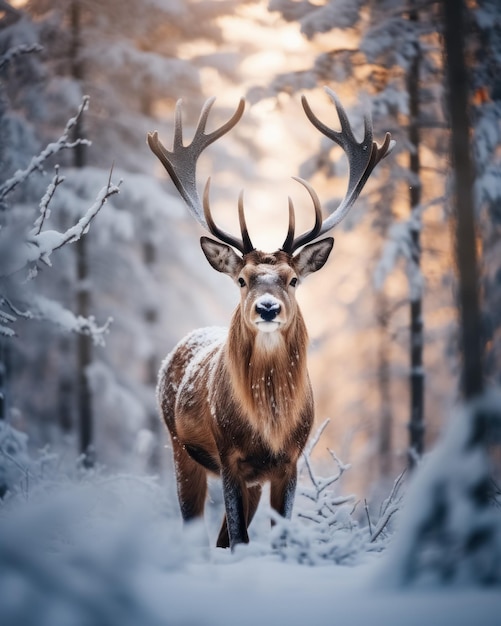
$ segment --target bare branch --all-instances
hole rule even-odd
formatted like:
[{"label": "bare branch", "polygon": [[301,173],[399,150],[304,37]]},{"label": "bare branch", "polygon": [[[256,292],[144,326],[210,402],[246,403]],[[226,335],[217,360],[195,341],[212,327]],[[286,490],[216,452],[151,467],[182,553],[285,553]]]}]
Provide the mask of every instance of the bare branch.
[{"label": "bare branch", "polygon": [[398,512],[399,508],[399,502],[389,508],[387,508],[385,513],[379,520],[373,533],[371,534],[370,543],[374,543],[379,536],[384,530],[387,526],[391,518],[394,514]]},{"label": "bare branch", "polygon": [[368,506],[367,499],[364,499],[364,507],[368,523],[369,531],[370,536],[372,537],[373,533],[372,528],[372,523],[370,517],[369,510]]},{"label": "bare branch", "polygon": [[303,454],[310,456],[313,450],[317,444],[326,427],[327,427],[330,422],[330,419],[326,419],[319,427],[313,436],[310,441]]},{"label": "bare branch", "polygon": [[400,487],[404,477],[407,471],[406,467],[399,475],[394,482],[392,489],[388,497],[383,502],[381,506],[381,516],[385,514],[389,506],[394,500],[397,493]]},{"label": "bare branch", "polygon": [[317,498],[309,496],[307,493],[303,494],[315,501],[318,497],[319,491],[318,484],[310,463],[309,452],[303,452],[303,457],[306,467],[308,471],[309,477],[316,490]]}]

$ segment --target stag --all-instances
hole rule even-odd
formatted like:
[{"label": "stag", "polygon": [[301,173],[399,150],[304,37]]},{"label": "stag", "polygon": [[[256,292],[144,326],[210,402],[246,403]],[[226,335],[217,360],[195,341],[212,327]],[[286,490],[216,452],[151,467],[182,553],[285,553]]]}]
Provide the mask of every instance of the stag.
[{"label": "stag", "polygon": [[245,103],[242,99],[230,120],[213,132],[206,133],[206,123],[215,98],[205,102],[191,145],[183,145],[181,103],[177,103],[173,147],[170,152],[161,143],[156,132],[147,134],[149,146],[168,172],[178,191],[199,223],[211,233],[213,238],[202,236],[200,241],[203,252],[213,269],[228,275],[240,289],[240,302],[233,314],[229,329],[199,329],[186,336],[165,359],[160,369],[157,396],[160,410],[171,436],[181,514],[185,523],[203,516],[207,490],[207,473],[219,475],[222,479],[225,513],[216,546],[234,548],[237,544],[249,542],[248,528],[259,503],[263,482],[270,481],[270,506],[286,519],[291,516],[297,477],[297,461],[304,447],[314,419],[314,404],[307,368],[307,330],[295,296],[296,288],[307,275],[323,268],[333,247],[333,237],[320,238],[343,219],[356,200],[376,164],[389,153],[394,144],[388,132],[381,147],[373,139],[372,122],[366,117],[363,141],[357,142],[344,109],[333,91],[326,89],[337,110],[342,131],[332,130],[316,117],[304,95],[301,102],[307,117],[317,129],[341,147],[347,155],[350,169],[347,193],[337,209],[323,220],[320,202],[314,189],[304,180],[295,178],[307,190],[313,203],[316,222],[310,230],[296,237],[294,207],[289,197],[289,224],[284,244],[272,254],[254,249],[247,227],[241,193],[237,204],[241,236],[236,237],[222,230],[212,218],[209,200],[210,178],[205,187],[202,203],[197,193],[196,162],[203,150],[234,127],[243,115]]}]

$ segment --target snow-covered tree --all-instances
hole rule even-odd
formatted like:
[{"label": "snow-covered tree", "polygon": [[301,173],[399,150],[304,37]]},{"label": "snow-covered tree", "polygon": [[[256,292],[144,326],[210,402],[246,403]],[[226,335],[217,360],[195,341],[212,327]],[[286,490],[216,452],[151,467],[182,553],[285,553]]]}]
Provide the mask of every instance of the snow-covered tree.
[{"label": "snow-covered tree", "polygon": [[[462,3],[443,0],[444,45],[446,56],[447,97],[446,103],[451,122],[452,206],[454,220],[455,252],[458,277],[458,304],[460,324],[461,382],[462,407],[453,412],[442,441],[420,467],[408,494],[404,515],[387,563],[387,577],[393,585],[404,585],[423,581],[442,584],[460,584],[501,585],[501,515],[493,480],[493,466],[489,454],[491,446],[501,446],[501,396],[499,391],[486,391],[483,373],[482,342],[476,234],[477,222],[475,218],[474,195],[475,174],[471,138],[471,81],[465,56],[466,36],[472,12]],[[476,181],[479,187],[486,182],[481,178]]]},{"label": "snow-covered tree", "polygon": [[[437,204],[437,186],[443,185],[441,171],[446,146],[441,101],[441,69],[435,5],[391,0],[375,3],[334,0],[318,4],[285,0],[272,0],[269,5],[270,10],[279,12],[285,20],[297,22],[303,35],[314,43],[318,39],[321,52],[317,55],[313,66],[280,75],[267,86],[251,90],[250,98],[260,98],[285,92],[290,94],[326,83],[343,92],[355,94],[373,114],[375,134],[390,131],[397,142],[395,156],[379,169],[377,180],[359,200],[366,214],[373,207],[372,226],[379,236],[370,241],[374,257],[379,257],[375,272],[377,293],[375,298],[376,318],[380,327],[379,374],[375,380],[380,390],[381,417],[378,449],[383,458],[380,466],[383,473],[388,471],[394,443],[390,440],[396,429],[392,422],[391,387],[398,387],[395,380],[399,359],[395,335],[401,335],[403,300],[408,301],[410,310],[407,337],[409,394],[410,464],[421,454],[424,444],[424,373],[423,358],[424,334],[423,321],[427,312],[434,304],[423,303],[422,252],[440,245],[433,231],[446,232],[443,212],[426,218],[430,228],[422,235],[424,212]],[[323,143],[319,154],[303,167],[303,176],[320,170],[329,177],[343,171],[343,166],[336,161],[327,168],[331,146]],[[384,282],[403,263],[407,280],[407,288],[391,295]],[[361,112],[359,107],[353,113],[356,120]],[[433,297],[434,302],[439,291],[435,286]],[[387,243],[381,254],[382,243],[385,239]],[[327,40],[325,32],[334,35]]]},{"label": "snow-covered tree", "polygon": [[[65,180],[56,165],[54,177],[39,202],[38,213],[29,203],[33,197],[28,184],[35,173],[44,168],[49,160],[65,150],[73,149],[83,142],[80,138],[73,139],[71,135],[85,111],[88,102],[86,98],[75,116],[69,120],[63,133],[56,141],[50,143],[37,155],[32,157],[23,169],[18,169],[10,177],[6,148],[13,147],[7,143],[4,149],[5,176],[0,185],[0,201],[2,205],[2,220],[0,226],[0,332],[2,344],[2,362],[0,368],[0,391],[2,398],[2,419],[6,418],[7,370],[8,354],[10,350],[10,340],[15,334],[15,325],[18,320],[46,319],[69,331],[87,335],[100,342],[107,326],[99,328],[92,317],[76,316],[52,299],[48,299],[34,291],[31,284],[43,265],[51,267],[53,253],[67,245],[79,240],[88,230],[91,222],[109,197],[119,190],[109,179],[91,207],[87,209],[77,222],[62,231],[47,227],[50,222],[51,202],[58,188]],[[0,97],[5,105],[0,112],[0,126],[7,138],[13,125],[9,117],[9,106],[3,83],[0,83]],[[21,46],[8,50],[0,60],[3,69],[16,58],[29,52],[40,52],[37,46]],[[23,210],[14,199],[16,193],[26,202]]]},{"label": "snow-covered tree", "polygon": [[483,257],[483,311],[484,315],[483,330],[486,352],[485,372],[488,379],[498,385],[501,381],[501,262],[500,234],[501,230],[501,183],[499,175],[500,159],[499,151],[501,143],[501,90],[497,77],[501,69],[501,7],[495,1],[481,0],[471,15],[472,36],[468,39],[475,65],[475,71],[471,73],[473,99],[472,118],[474,133],[474,141],[473,146],[476,170],[475,189],[475,203],[482,241]]},{"label": "snow-covered tree", "polygon": [[[30,137],[36,153],[40,141],[50,141],[78,107],[84,94],[90,96],[90,105],[79,132],[91,142],[85,148],[87,165],[78,171],[73,166],[73,155],[62,153],[58,160],[66,180],[50,202],[56,228],[62,232],[78,221],[108,177],[113,162],[114,178],[124,180],[120,193],[100,216],[100,226],[86,242],[89,279],[78,282],[75,250],[62,249],[49,276],[42,273],[37,282],[75,312],[79,293],[90,288],[92,294],[91,312],[100,320],[114,319],[112,332],[107,336],[106,348],[95,346],[92,364],[84,369],[92,391],[92,405],[95,416],[95,440],[98,457],[112,463],[126,463],[128,456],[122,453],[140,448],[145,459],[155,446],[162,447],[162,432],[154,401],[154,384],[160,360],[183,333],[209,316],[213,323],[226,300],[217,296],[211,271],[200,268],[197,238],[178,200],[170,194],[168,184],[158,178],[158,169],[145,141],[147,131],[158,129],[161,136],[169,137],[174,101],[184,96],[187,134],[203,97],[200,79],[207,67],[231,80],[239,55],[229,56],[217,49],[222,37],[217,18],[232,11],[232,2],[118,2],[102,3],[86,0],[64,3],[33,0],[16,13],[18,20],[5,26],[3,37],[15,38],[16,44],[39,45],[37,80],[24,81],[24,75],[11,73],[6,81],[13,117],[22,117],[29,107],[37,110],[26,125],[30,132],[20,151],[21,136],[8,152],[24,166]],[[35,445],[69,436],[72,445],[77,425],[75,339],[66,335],[57,340],[26,325],[10,361],[17,374],[10,390],[20,419],[29,424],[30,440]],[[80,25],[75,49],[74,8],[80,9]],[[227,155],[225,145],[211,154],[221,163]],[[38,182],[41,198],[49,181],[34,177]],[[28,383],[33,391],[28,395],[21,393]],[[210,305],[198,307],[200,298]],[[75,62],[81,69],[75,76]]]}]

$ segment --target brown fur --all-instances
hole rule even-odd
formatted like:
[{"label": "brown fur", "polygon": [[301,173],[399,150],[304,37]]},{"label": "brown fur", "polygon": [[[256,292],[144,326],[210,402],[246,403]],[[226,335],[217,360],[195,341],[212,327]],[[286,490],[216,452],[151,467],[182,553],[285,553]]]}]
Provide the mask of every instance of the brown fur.
[{"label": "brown fur", "polygon": [[[158,396],[161,412],[171,434],[181,510],[185,521],[203,515],[208,471],[222,476],[226,513],[217,543],[222,547],[248,541],[247,528],[258,505],[262,483],[269,480],[271,505],[282,515],[290,517],[296,481],[296,465],[310,431],[313,420],[313,399],[306,365],[307,333],[304,321],[297,305],[291,281],[322,266],[332,246],[331,242],[322,262],[293,258],[280,251],[271,255],[253,251],[242,259],[229,248],[209,240],[207,257],[215,268],[231,275],[235,281],[245,281],[245,287],[241,287],[242,301],[233,314],[229,331],[205,329],[195,331],[182,340],[165,361],[159,375]],[[277,331],[264,332],[259,325],[263,321],[256,312],[259,298],[271,299],[281,304]],[[301,273],[296,268],[302,263]]]}]

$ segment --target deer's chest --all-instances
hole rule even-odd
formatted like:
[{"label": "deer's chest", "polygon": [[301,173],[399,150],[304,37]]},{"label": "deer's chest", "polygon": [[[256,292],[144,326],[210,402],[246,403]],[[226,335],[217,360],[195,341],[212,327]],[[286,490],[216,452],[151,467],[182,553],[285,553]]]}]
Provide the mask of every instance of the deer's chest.
[{"label": "deer's chest", "polygon": [[248,484],[258,483],[268,479],[278,472],[283,472],[285,466],[289,465],[292,461],[291,456],[285,451],[278,454],[272,452],[264,447],[255,447],[254,449],[246,450],[236,450],[232,462],[237,474]]}]

